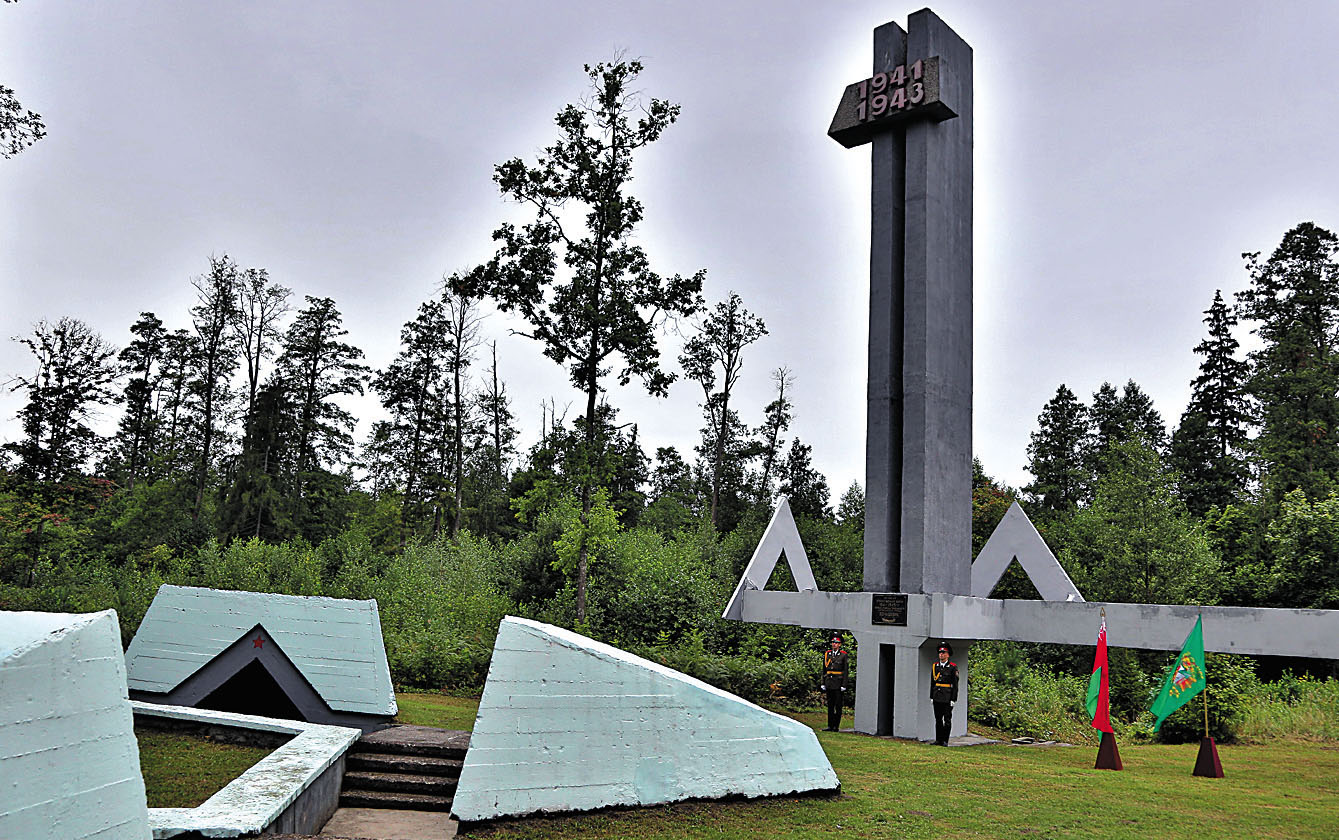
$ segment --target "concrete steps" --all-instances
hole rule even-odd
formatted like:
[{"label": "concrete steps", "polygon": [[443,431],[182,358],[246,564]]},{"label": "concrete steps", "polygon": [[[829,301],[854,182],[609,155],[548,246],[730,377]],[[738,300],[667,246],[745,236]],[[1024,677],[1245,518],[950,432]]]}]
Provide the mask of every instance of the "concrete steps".
[{"label": "concrete steps", "polygon": [[469,740],[469,733],[414,726],[397,726],[364,736],[346,753],[344,778],[340,802],[341,807],[372,808],[449,812]]}]

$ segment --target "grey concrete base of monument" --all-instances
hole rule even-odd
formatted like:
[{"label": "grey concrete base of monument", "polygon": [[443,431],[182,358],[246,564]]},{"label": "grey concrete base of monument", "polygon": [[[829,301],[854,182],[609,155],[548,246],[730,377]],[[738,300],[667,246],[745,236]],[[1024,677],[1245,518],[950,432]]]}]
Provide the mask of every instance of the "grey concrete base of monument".
[{"label": "grey concrete base of monument", "polygon": [[[908,636],[896,644],[884,643],[879,635],[855,632],[858,648],[855,729],[860,733],[932,741],[935,737],[933,709],[929,700],[931,666],[937,659],[938,638]],[[955,705],[950,737],[965,736],[967,732],[968,684],[969,668],[968,641],[950,642],[955,650],[951,660],[958,666],[960,679],[959,698]]]}]

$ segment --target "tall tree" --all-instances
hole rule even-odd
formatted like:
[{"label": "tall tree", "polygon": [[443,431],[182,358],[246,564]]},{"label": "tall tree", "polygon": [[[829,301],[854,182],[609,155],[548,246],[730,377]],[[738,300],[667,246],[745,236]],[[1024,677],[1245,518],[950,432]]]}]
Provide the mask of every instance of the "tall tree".
[{"label": "tall tree", "polygon": [[291,290],[271,281],[265,269],[250,268],[240,273],[237,285],[237,318],[232,327],[235,340],[244,361],[248,388],[243,428],[249,426],[261,380],[261,372],[264,359],[271,354],[280,337],[279,322],[288,311]]},{"label": "tall tree", "polygon": [[830,493],[825,477],[812,466],[812,447],[802,443],[798,437],[793,440],[781,469],[781,493],[787,496],[793,512],[798,516],[805,516],[815,520],[830,518],[829,502]]},{"label": "tall tree", "polygon": [[130,329],[134,339],[120,352],[119,360],[129,377],[123,395],[126,408],[117,432],[117,458],[124,473],[125,486],[130,490],[145,472],[151,454],[156,448],[159,424],[156,409],[156,400],[167,336],[162,322],[152,312],[144,312]]},{"label": "tall tree", "polygon": [[18,476],[32,481],[55,482],[79,473],[100,441],[88,424],[97,408],[113,401],[112,385],[120,375],[115,348],[108,344],[84,322],[64,316],[54,324],[39,320],[31,335],[14,339],[30,350],[36,359],[36,370],[32,376],[16,376],[11,381],[10,391],[24,391],[28,401],[18,414],[23,434],[21,441],[2,445],[18,457]]},{"label": "tall tree", "polygon": [[1221,290],[1216,290],[1211,306],[1204,314],[1209,335],[1193,349],[1202,357],[1198,376],[1193,380],[1191,397],[1171,441],[1169,462],[1180,475],[1179,495],[1193,514],[1200,517],[1212,506],[1224,509],[1244,492],[1249,473],[1243,454],[1250,420],[1250,408],[1245,392],[1247,364],[1235,356],[1240,345],[1231,332],[1238,320],[1222,298]]},{"label": "tall tree", "polygon": [[436,474],[437,454],[448,448],[452,380],[446,360],[450,353],[449,322],[442,300],[435,299],[422,303],[415,318],[404,325],[401,331],[401,348],[395,359],[373,379],[372,384],[391,419],[374,424],[372,442],[369,446],[369,470],[378,484],[378,492],[393,489],[402,495],[402,517],[412,528],[423,524],[432,508],[433,498],[444,477]]},{"label": "tall tree", "polygon": [[1035,480],[1024,489],[1043,513],[1060,513],[1073,510],[1087,498],[1091,477],[1088,467],[1089,425],[1087,409],[1068,387],[1061,384],[1038,418],[1038,429],[1032,433],[1027,450],[1029,458],[1028,468]]},{"label": "tall tree", "polygon": [[1159,452],[1165,451],[1167,437],[1166,428],[1151,399],[1135,381],[1129,380],[1120,393],[1108,382],[1104,382],[1094,394],[1092,403],[1088,410],[1088,419],[1091,433],[1088,445],[1088,471],[1098,479],[1108,471],[1109,450],[1113,444],[1130,440],[1138,436]]},{"label": "tall tree", "polygon": [[1203,527],[1189,516],[1174,492],[1172,475],[1163,468],[1157,453],[1137,432],[1134,438],[1113,444],[1112,470],[1098,482],[1092,503],[1075,513],[1059,557],[1085,596],[1093,600],[1147,603],[1217,603],[1218,564],[1208,546]]},{"label": "tall tree", "polygon": [[772,483],[774,479],[784,443],[783,436],[788,429],[792,418],[792,405],[787,395],[787,389],[795,382],[792,373],[783,366],[773,370],[772,378],[776,385],[776,397],[765,409],[765,420],[757,431],[760,447],[760,469],[754,494],[756,502],[765,507],[771,507],[773,492]]},{"label": "tall tree", "polygon": [[153,476],[174,475],[189,476],[194,456],[190,454],[199,443],[194,433],[198,430],[189,422],[191,385],[195,372],[200,366],[201,353],[198,339],[190,330],[178,329],[165,334],[160,377],[155,397],[156,407],[155,412],[161,423],[161,436],[154,451],[150,453],[150,472]]},{"label": "tall tree", "polygon": [[191,309],[192,323],[196,335],[199,366],[190,385],[191,392],[197,403],[199,434],[199,452],[196,464],[196,498],[194,518],[199,520],[204,500],[206,486],[213,468],[219,421],[232,397],[228,383],[237,366],[237,349],[232,328],[237,318],[237,289],[239,281],[239,268],[226,254],[220,257],[210,256],[210,271],[192,281],[197,293],[197,304]]},{"label": "tall tree", "polygon": [[498,373],[496,340],[491,345],[491,366],[481,388],[475,392],[475,410],[482,419],[482,427],[488,436],[487,449],[487,461],[490,470],[499,481],[505,482],[510,457],[515,454],[516,430],[505,383],[500,380]]},{"label": "tall tree", "polygon": [[1322,498],[1339,485],[1339,364],[1335,358],[1339,327],[1339,237],[1308,221],[1287,232],[1271,256],[1262,263],[1259,253],[1243,254],[1251,279],[1250,287],[1238,294],[1238,312],[1243,319],[1253,321],[1262,346],[1250,354],[1249,391],[1259,407],[1260,433],[1253,443],[1265,488],[1275,502],[1292,489],[1301,488],[1311,500]]},{"label": "tall tree", "polygon": [[[534,209],[535,220],[519,229],[508,222],[493,234],[502,246],[493,260],[472,275],[473,289],[493,297],[501,310],[518,312],[532,327],[526,336],[542,343],[545,355],[566,367],[573,384],[586,395],[584,455],[586,463],[580,483],[582,533],[586,531],[593,500],[598,401],[612,356],[622,357],[617,379],[622,385],[639,376],[650,393],[663,396],[674,377],[660,368],[657,335],[667,316],[689,316],[700,308],[703,273],[665,278],[654,272],[643,249],[632,241],[644,213],[642,203],[627,192],[635,154],[656,140],[678,118],[679,106],[659,99],[643,100],[632,85],[643,66],[637,61],[618,61],[586,66],[592,95],[579,105],[567,105],[556,118],[562,136],[531,166],[516,158],[497,166],[494,179],[503,194]],[[576,565],[578,622],[586,619],[588,548],[581,544]],[[564,279],[558,277],[560,261],[566,268]],[[584,230],[577,231],[574,220],[580,219]]]},{"label": "tall tree", "polygon": [[289,387],[295,423],[294,470],[300,475],[314,472],[346,460],[352,445],[351,431],[355,418],[334,400],[341,396],[362,396],[369,369],[357,361],[364,356],[361,350],[340,340],[348,334],[342,324],[342,317],[332,299],[306,296],[306,306],[296,316],[285,335],[276,371]]},{"label": "tall tree", "polygon": [[463,512],[463,500],[465,477],[465,461],[464,442],[467,436],[467,403],[465,391],[465,372],[472,363],[479,343],[479,325],[478,300],[465,292],[466,283],[458,274],[446,279],[443,300],[449,339],[446,366],[452,377],[452,463],[453,509],[449,530],[450,535],[454,538],[460,529]]},{"label": "tall tree", "polygon": [[295,439],[294,412],[290,403],[291,394],[287,381],[273,376],[256,394],[248,416],[239,461],[222,510],[221,527],[224,535],[251,538],[284,539],[293,535],[293,504],[288,492],[293,486],[291,447]]},{"label": "tall tree", "polygon": [[727,300],[719,303],[697,324],[694,333],[687,341],[679,359],[687,376],[702,385],[706,402],[704,408],[714,442],[711,452],[711,521],[714,527],[720,527],[719,510],[722,472],[727,451],[745,431],[730,408],[730,397],[742,369],[744,348],[760,339],[767,331],[762,319],[745,309],[738,294],[731,292]]},{"label": "tall tree", "polygon": [[480,439],[473,445],[470,459],[470,482],[472,486],[475,512],[471,528],[477,532],[501,536],[510,526],[512,515],[508,485],[511,461],[516,452],[515,442],[518,434],[505,383],[499,376],[496,342],[491,342],[491,364],[473,394],[473,411],[478,420],[473,430]]}]

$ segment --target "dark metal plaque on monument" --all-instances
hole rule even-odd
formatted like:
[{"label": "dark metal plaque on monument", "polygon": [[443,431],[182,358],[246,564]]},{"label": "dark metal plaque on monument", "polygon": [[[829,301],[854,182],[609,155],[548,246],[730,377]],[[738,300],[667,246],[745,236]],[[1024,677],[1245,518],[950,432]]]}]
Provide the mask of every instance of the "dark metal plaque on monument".
[{"label": "dark metal plaque on monument", "polygon": [[871,623],[875,625],[894,626],[907,626],[908,597],[905,593],[876,593],[872,595]]}]

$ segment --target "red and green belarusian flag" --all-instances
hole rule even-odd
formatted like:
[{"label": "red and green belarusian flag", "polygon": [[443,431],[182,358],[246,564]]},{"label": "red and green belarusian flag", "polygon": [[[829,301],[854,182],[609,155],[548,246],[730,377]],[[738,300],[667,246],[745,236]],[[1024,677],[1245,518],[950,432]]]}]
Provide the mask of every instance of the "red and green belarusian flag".
[{"label": "red and green belarusian flag", "polygon": [[[1151,730],[1157,731],[1166,718],[1207,687],[1207,676],[1204,669],[1205,658],[1203,646],[1202,615],[1187,638],[1175,662],[1165,678],[1161,692],[1152,704],[1151,710],[1156,719]],[[1206,709],[1206,731],[1207,727],[1207,713]]]},{"label": "red and green belarusian flag", "polygon": [[1109,702],[1107,640],[1106,622],[1104,613],[1097,641],[1097,647],[1093,670],[1086,693],[1086,707],[1092,726],[1100,731],[1114,734],[1109,715]]}]

